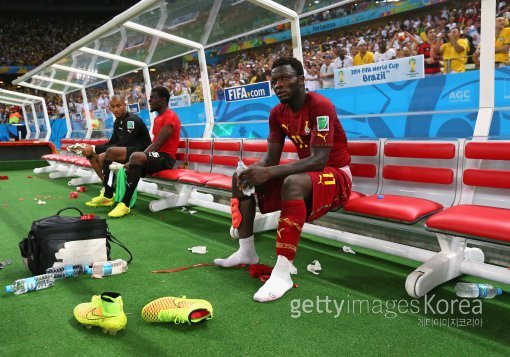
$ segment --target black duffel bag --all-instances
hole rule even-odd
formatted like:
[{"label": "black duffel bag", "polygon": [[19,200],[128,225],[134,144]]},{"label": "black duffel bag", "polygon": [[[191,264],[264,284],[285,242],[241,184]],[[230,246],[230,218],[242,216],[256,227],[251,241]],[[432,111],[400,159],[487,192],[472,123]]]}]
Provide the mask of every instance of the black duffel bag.
[{"label": "black duffel bag", "polygon": [[[81,264],[90,265],[95,262],[110,260],[110,241],[122,247],[129,255],[128,263],[133,259],[130,251],[110,233],[106,221],[94,215],[84,215],[78,208],[70,207],[58,211],[56,215],[34,221],[27,238],[23,239],[19,244],[22,257],[27,266],[34,275],[44,274],[47,268],[56,266]],[[59,214],[68,209],[76,210],[80,215],[79,217],[63,216]]]}]

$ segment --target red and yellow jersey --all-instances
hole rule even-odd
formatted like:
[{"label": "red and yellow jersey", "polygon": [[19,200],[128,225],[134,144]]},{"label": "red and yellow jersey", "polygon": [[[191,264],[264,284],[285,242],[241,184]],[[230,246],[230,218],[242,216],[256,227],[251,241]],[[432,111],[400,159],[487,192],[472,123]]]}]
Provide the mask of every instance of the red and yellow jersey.
[{"label": "red and yellow jersey", "polygon": [[287,136],[296,146],[299,158],[302,159],[310,156],[310,147],[331,147],[331,151],[326,165],[339,168],[346,166],[350,163],[350,155],[348,151],[346,135],[338,119],[334,105],[325,97],[317,93],[308,92],[303,106],[299,112],[293,112],[287,104],[279,104],[272,109],[269,119],[269,132],[268,141],[271,142],[283,143]]}]

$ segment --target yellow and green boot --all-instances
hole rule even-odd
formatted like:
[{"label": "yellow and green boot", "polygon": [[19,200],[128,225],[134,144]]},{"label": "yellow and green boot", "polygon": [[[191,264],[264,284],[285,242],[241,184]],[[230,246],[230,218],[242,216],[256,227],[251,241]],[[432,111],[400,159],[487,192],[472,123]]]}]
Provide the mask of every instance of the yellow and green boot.
[{"label": "yellow and green boot", "polygon": [[104,194],[104,189],[102,189],[99,195],[86,202],[85,205],[89,207],[110,207],[114,205],[115,203],[114,197],[110,198],[105,197]]},{"label": "yellow and green boot", "polygon": [[210,319],[213,317],[213,309],[211,305],[208,301],[200,299],[188,299],[184,296],[182,297],[165,297],[157,299],[147,304],[142,310],[141,314],[143,319],[148,322],[172,322],[176,324],[185,323],[191,324]]},{"label": "yellow and green boot", "polygon": [[125,328],[127,321],[127,317],[123,310],[123,301],[121,296],[119,293],[111,292],[105,292],[100,295],[94,295],[91,300],[91,302],[83,303],[76,306],[74,310],[74,316],[78,322],[88,328],[95,326],[101,327],[103,332],[114,335],[119,331]]}]

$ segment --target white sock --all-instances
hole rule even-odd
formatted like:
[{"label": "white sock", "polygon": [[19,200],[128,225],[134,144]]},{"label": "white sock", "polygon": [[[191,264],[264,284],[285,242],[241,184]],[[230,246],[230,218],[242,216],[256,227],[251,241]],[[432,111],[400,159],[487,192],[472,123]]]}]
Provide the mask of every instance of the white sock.
[{"label": "white sock", "polygon": [[293,264],[286,257],[279,255],[275,266],[270,277],[262,287],[257,291],[253,297],[254,300],[258,302],[267,302],[279,299],[289,290],[293,287],[293,282],[290,274],[296,274],[297,271]]},{"label": "white sock", "polygon": [[214,260],[214,263],[219,266],[226,267],[232,267],[241,264],[257,264],[259,260],[258,256],[256,252],[254,241],[254,236],[239,239],[239,243],[240,247],[238,251],[237,251],[227,258],[225,259],[218,258]]}]

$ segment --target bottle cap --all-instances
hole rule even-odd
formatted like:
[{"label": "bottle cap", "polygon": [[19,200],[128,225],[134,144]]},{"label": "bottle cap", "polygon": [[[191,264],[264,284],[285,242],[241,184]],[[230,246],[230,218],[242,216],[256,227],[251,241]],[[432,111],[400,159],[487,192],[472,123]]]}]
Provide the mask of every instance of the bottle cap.
[{"label": "bottle cap", "polygon": [[502,295],[502,289],[501,288],[498,288],[496,289],[497,295]]},{"label": "bottle cap", "polygon": [[5,289],[6,293],[11,293],[12,291],[13,286],[12,285],[9,285],[5,286]]}]

